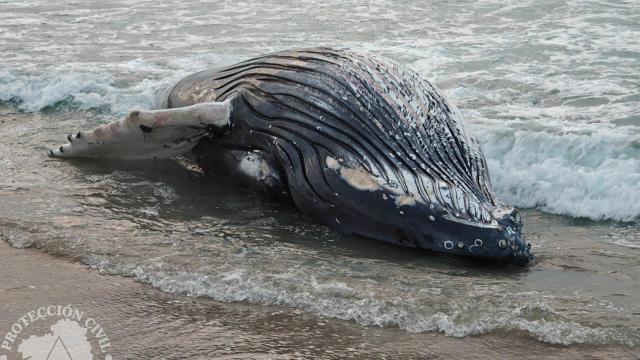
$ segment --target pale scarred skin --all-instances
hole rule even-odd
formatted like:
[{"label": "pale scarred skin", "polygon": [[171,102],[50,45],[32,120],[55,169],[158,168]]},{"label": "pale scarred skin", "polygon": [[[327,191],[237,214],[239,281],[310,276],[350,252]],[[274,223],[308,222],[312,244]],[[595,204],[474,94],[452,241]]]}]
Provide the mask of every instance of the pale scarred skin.
[{"label": "pale scarred skin", "polygon": [[185,153],[192,149],[200,139],[210,134],[212,130],[227,127],[229,123],[229,117],[231,109],[230,102],[203,103],[181,108],[156,110],[131,111],[128,116],[122,119],[108,124],[102,125],[91,131],[83,132],[68,136],[69,143],[50,151],[50,156],[65,158],[79,157],[90,158],[149,159],[167,158]]}]

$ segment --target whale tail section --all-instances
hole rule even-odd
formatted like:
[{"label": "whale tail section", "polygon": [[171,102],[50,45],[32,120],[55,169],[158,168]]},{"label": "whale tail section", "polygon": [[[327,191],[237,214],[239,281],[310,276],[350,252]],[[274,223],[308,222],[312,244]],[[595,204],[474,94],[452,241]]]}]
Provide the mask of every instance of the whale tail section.
[{"label": "whale tail section", "polygon": [[68,158],[106,158],[129,159],[154,159],[167,158],[185,153],[193,148],[201,138],[223,132],[229,128],[230,122],[231,102],[229,100],[222,102],[201,103],[186,107],[156,110],[131,111],[127,117],[108,124],[102,125],[91,131],[85,132],[80,131],[74,135],[67,135],[68,143],[50,151],[50,157]]}]

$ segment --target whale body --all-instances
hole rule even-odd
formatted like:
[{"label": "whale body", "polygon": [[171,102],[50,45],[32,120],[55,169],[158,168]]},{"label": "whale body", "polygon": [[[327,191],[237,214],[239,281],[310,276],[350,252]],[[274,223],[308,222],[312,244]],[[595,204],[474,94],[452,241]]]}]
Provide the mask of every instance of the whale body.
[{"label": "whale body", "polygon": [[437,252],[501,262],[524,264],[532,259],[531,246],[522,238],[522,220],[517,210],[500,202],[493,192],[485,158],[476,139],[459,112],[435,86],[415,72],[385,58],[346,49],[313,48],[272,53],[223,68],[203,71],[190,75],[168,90],[158,110],[131,112],[127,118],[91,131],[69,136],[70,143],[50,152],[55,157],[92,157],[157,158],[189,153],[205,171],[221,175],[236,185],[264,195],[289,201],[310,219],[343,233],[359,235],[403,246],[421,248]]}]

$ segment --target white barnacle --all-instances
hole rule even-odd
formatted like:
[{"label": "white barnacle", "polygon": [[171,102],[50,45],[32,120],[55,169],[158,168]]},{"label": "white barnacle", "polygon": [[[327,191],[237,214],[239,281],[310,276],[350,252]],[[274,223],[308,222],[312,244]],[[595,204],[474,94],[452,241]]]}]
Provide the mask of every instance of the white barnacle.
[{"label": "white barnacle", "polygon": [[325,158],[325,162],[328,168],[335,170],[339,170],[340,166],[340,165],[336,159],[330,156],[328,156]]},{"label": "white barnacle", "polygon": [[432,215],[430,215],[429,218],[430,221],[435,221],[435,217]]}]

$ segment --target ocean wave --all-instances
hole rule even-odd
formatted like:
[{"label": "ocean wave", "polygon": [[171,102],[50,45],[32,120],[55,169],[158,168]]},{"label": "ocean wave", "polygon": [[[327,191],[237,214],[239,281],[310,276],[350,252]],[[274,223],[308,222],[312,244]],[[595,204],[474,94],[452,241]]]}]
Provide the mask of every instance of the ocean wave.
[{"label": "ocean wave", "polygon": [[[246,269],[235,269],[214,274],[204,274],[169,270],[158,264],[150,266],[115,265],[107,260],[93,257],[84,262],[102,272],[126,275],[170,293],[192,296],[203,296],[224,302],[246,302],[263,305],[290,306],[316,315],[350,321],[366,326],[395,327],[414,333],[437,331],[449,336],[462,337],[500,330],[515,330],[522,331],[541,341],[553,344],[618,344],[633,346],[640,344],[640,340],[615,328],[581,324],[568,319],[564,319],[543,303],[533,303],[515,304],[509,301],[504,301],[490,308],[475,302],[451,303],[448,310],[434,304],[427,306],[407,297],[388,299],[379,298],[373,290],[352,288],[341,282],[320,283],[315,278],[301,277],[294,274],[284,275],[257,274]],[[296,286],[283,286],[278,282],[283,279],[291,279]],[[554,319],[540,318],[540,313],[551,315]],[[529,317],[524,313],[537,314]]]},{"label": "ocean wave", "polygon": [[515,206],[541,209],[547,212],[599,220],[632,221],[640,217],[640,194],[637,190],[640,183],[640,130],[629,127],[620,128],[610,124],[582,124],[578,127],[555,127],[549,124],[522,123],[517,121],[510,123],[477,125],[477,131],[487,157],[493,184],[501,199]]},{"label": "ocean wave", "polygon": [[194,56],[177,59],[172,58],[160,60],[135,59],[124,63],[95,65],[78,63],[47,67],[36,72],[18,68],[10,70],[0,70],[0,101],[15,103],[18,109],[27,112],[36,112],[67,102],[72,110],[96,110],[117,116],[128,113],[131,109],[152,108],[156,106],[159,97],[172,85],[185,76],[214,64],[223,65],[232,61],[233,57],[214,54],[201,54]]},{"label": "ocean wave", "polygon": [[[592,117],[593,108],[558,106],[552,109],[534,108],[527,112],[521,107],[495,106],[485,111],[507,115],[514,120],[492,119],[477,111],[465,111],[481,141],[489,165],[494,187],[503,201],[515,206],[540,209],[552,213],[597,220],[633,221],[640,218],[640,194],[637,190],[640,178],[640,126],[619,126],[612,122],[595,123],[566,121],[573,110],[582,111],[581,117]],[[105,68],[89,69],[80,65],[68,65],[51,68],[36,74],[17,71],[0,71],[0,101],[13,102],[22,111],[34,112],[64,104],[76,110],[94,110],[121,117],[133,108],[154,108],[158,98],[169,87],[183,77],[212,63],[224,64],[236,59],[211,54],[182,59],[171,59],[160,61],[139,59]],[[483,96],[479,89],[455,88],[448,91],[456,99]],[[611,104],[609,111],[624,112],[626,108],[614,109],[627,103]],[[552,111],[552,115],[539,112]],[[527,116],[526,121],[518,116]]]},{"label": "ocean wave", "polygon": [[156,79],[146,78],[134,83],[122,83],[114,76],[107,72],[92,72],[84,70],[51,69],[40,74],[25,74],[6,71],[0,72],[0,101],[16,103],[19,110],[30,112],[36,112],[67,101],[76,110],[98,110],[117,115],[122,115],[135,108],[150,108],[154,106],[158,95],[185,73],[178,72],[175,76]]}]

